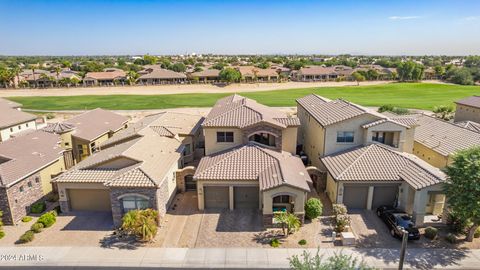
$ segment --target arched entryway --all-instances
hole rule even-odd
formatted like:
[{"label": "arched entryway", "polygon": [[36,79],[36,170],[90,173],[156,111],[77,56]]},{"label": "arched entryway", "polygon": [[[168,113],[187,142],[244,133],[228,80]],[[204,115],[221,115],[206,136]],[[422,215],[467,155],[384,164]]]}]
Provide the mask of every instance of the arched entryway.
[{"label": "arched entryway", "polygon": [[248,140],[251,141],[264,145],[272,147],[276,147],[276,136],[273,135],[273,134],[265,132],[258,132],[253,134],[248,137]]},{"label": "arched entryway", "polygon": [[274,196],[272,199],[272,209],[274,213],[277,212],[293,212],[293,207],[294,197],[288,194],[281,194]]},{"label": "arched entryway", "polygon": [[197,184],[193,177],[193,175],[186,175],[184,178],[185,187],[185,191],[196,191],[197,189]]}]

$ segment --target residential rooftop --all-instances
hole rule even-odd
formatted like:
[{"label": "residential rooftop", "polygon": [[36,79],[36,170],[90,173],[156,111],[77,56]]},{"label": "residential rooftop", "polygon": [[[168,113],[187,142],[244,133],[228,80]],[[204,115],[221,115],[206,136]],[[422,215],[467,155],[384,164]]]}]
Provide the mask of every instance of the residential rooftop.
[{"label": "residential rooftop", "polygon": [[366,146],[351,149],[330,155],[320,159],[334,179],[338,181],[349,181],[353,182],[366,181],[390,181],[394,182],[399,181],[405,181],[410,185],[416,189],[420,189],[443,182],[446,176],[440,169],[436,168],[417,157],[411,154],[396,151],[379,144],[373,144]]},{"label": "residential rooftop", "polygon": [[60,158],[64,150],[59,146],[60,140],[59,136],[39,130],[26,133],[21,136],[17,136],[0,143],[0,186],[10,186],[30,175],[54,162]]},{"label": "residential rooftop", "polygon": [[480,96],[472,96],[465,98],[455,102],[457,104],[464,105],[477,108],[480,108]]},{"label": "residential rooftop", "polygon": [[34,115],[15,109],[19,107],[17,103],[11,103],[0,98],[0,128],[5,128],[13,126],[22,123],[33,121],[38,117]]},{"label": "residential rooftop", "polygon": [[306,191],[310,190],[308,184],[311,180],[301,160],[289,153],[284,151],[280,152],[272,150],[254,143],[249,144],[224,151],[208,156],[202,158],[194,175],[194,179],[201,180],[219,180],[230,181],[227,179],[233,179],[237,181],[259,180],[260,190],[266,190],[283,185],[295,187]]},{"label": "residential rooftop", "polygon": [[299,126],[301,121],[296,117],[292,117],[283,112],[273,108],[260,104],[253,100],[235,94],[218,100],[207,116],[203,124],[203,127],[232,127],[243,128],[260,123],[267,123],[281,128],[285,128],[291,126]]}]

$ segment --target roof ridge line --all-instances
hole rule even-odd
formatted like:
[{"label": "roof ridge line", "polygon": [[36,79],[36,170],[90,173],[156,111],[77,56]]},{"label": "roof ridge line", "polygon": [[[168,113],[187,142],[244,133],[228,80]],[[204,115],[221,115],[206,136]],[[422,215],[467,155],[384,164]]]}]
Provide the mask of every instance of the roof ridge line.
[{"label": "roof ridge line", "polygon": [[[237,105],[234,109],[225,111],[206,121],[203,122],[209,122],[219,118],[219,117],[223,116],[229,112],[230,112],[239,108],[245,105],[243,102],[233,101],[229,104],[237,104],[238,102],[238,107]],[[234,96],[237,94],[234,94],[230,96]],[[245,97],[241,96],[243,98],[245,99]],[[212,107],[215,107],[216,103],[215,105]],[[207,116],[208,118],[208,115]]]},{"label": "roof ridge line", "polygon": [[[337,179],[341,179],[339,178],[344,175],[354,164],[358,163],[358,162],[375,144],[372,144],[368,145],[366,150],[362,153],[348,166],[337,176]],[[361,149],[362,147],[358,148]]]},{"label": "roof ridge line", "polygon": [[[223,153],[221,153],[217,155],[225,154],[229,155],[227,156],[219,162],[217,163],[212,164],[212,165],[205,169],[197,175],[201,175],[210,170],[214,167],[218,165],[219,163],[223,163],[225,160],[229,159],[234,155],[238,153],[234,150],[243,150],[243,149],[245,145],[242,145],[242,146],[230,148],[231,149],[223,150],[227,152]],[[213,155],[217,154],[218,153],[214,153]],[[212,156],[208,156],[211,158],[212,158]]]},{"label": "roof ridge line", "polygon": [[438,121],[445,123],[447,123],[454,126],[459,127],[463,129],[474,133],[479,133],[474,131],[473,131],[465,127],[459,126],[457,125],[453,122],[448,121],[429,115],[428,115],[422,112],[421,115],[423,115]]}]

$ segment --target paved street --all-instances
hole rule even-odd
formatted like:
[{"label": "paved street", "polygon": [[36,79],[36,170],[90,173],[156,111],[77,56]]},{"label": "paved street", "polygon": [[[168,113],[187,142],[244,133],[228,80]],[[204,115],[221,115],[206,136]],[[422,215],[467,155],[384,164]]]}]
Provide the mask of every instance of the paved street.
[{"label": "paved street", "polygon": [[[22,266],[26,268],[34,266],[49,269],[73,269],[93,267],[117,268],[131,269],[140,267],[183,268],[191,267],[198,268],[289,268],[288,258],[302,253],[304,249],[240,248],[199,248],[195,249],[177,248],[149,248],[127,249],[109,249],[96,247],[3,247],[0,250],[0,267],[10,268],[14,266]],[[448,249],[409,249],[407,256],[406,268],[411,269],[477,269],[480,264],[480,250],[474,250],[468,251]],[[395,249],[347,249],[331,248],[320,250],[320,254],[325,258],[339,252],[352,255],[372,266],[382,269],[397,269],[399,251]],[[315,253],[317,249],[308,249],[307,251]]]}]

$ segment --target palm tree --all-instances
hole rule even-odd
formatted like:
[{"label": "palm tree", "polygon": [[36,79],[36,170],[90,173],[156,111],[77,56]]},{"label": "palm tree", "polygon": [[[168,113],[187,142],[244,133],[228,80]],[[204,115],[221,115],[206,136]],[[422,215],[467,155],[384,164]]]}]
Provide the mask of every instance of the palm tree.
[{"label": "palm tree", "polygon": [[56,66],[54,69],[54,70],[56,74],[56,81],[58,85],[59,77],[59,76],[62,70],[60,66]]},{"label": "palm tree", "polygon": [[130,85],[136,84],[135,83],[139,77],[140,77],[138,73],[132,70],[127,72],[127,78]]},{"label": "palm tree", "polygon": [[14,75],[17,79],[17,85],[16,85],[17,87],[20,83],[20,78],[19,74],[21,73],[21,69],[20,66],[16,65],[16,66],[12,68],[12,71]]},{"label": "palm tree", "polygon": [[30,66],[29,64],[29,69],[33,70],[32,71],[32,74],[33,80],[35,83],[35,87],[37,87],[37,83],[36,81],[35,74],[36,64],[31,64]]}]

